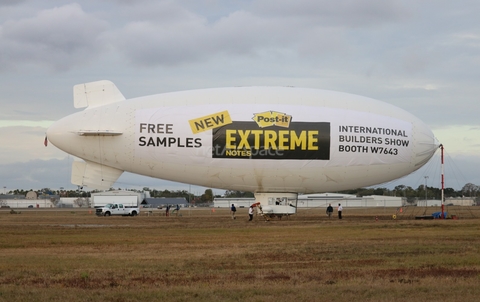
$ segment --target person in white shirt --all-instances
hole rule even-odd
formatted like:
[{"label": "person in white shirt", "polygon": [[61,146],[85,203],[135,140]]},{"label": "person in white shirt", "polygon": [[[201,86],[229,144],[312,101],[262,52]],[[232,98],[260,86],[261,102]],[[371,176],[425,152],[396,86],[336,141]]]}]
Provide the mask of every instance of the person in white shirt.
[{"label": "person in white shirt", "polygon": [[341,219],[342,219],[342,214],[343,208],[339,202],[337,210],[338,212],[338,218]]},{"label": "person in white shirt", "polygon": [[249,215],[249,221],[252,221],[254,212],[253,207],[254,206],[250,206],[248,213]]}]

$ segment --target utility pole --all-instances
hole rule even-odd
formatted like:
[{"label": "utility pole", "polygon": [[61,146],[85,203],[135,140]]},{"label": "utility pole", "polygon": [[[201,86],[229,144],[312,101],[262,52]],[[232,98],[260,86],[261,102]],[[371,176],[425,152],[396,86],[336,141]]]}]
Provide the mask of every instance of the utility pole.
[{"label": "utility pole", "polygon": [[427,204],[427,179],[429,178],[428,176],[424,176],[425,180],[425,196],[426,206]]}]

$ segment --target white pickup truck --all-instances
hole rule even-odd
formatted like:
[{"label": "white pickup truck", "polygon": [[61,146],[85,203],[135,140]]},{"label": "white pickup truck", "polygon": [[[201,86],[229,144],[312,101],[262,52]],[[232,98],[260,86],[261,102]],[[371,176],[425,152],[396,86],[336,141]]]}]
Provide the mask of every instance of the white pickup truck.
[{"label": "white pickup truck", "polygon": [[140,210],[138,207],[126,207],[122,204],[112,203],[113,204],[108,203],[104,207],[96,209],[96,215],[101,216],[121,215],[124,216],[135,216],[139,214]]}]

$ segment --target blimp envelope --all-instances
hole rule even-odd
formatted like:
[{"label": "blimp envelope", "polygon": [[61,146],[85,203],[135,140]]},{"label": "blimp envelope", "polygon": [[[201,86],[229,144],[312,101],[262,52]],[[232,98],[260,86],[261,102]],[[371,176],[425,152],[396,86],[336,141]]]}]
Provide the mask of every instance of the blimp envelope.
[{"label": "blimp envelope", "polygon": [[[416,117],[397,107],[368,98],[344,93],[314,89],[283,87],[239,87],[196,90],[161,94],[125,100],[111,82],[92,85],[97,98],[82,97],[78,103],[90,105],[84,111],[76,113],[57,122],[48,129],[48,138],[59,148],[84,160],[86,165],[76,167],[75,183],[83,183],[87,173],[90,186],[102,182],[107,186],[124,171],[175,181],[215,188],[257,192],[286,192],[307,193],[349,189],[381,183],[404,176],[416,170],[429,160],[439,145],[430,129]],[[113,99],[103,100],[102,90],[112,90]]]}]

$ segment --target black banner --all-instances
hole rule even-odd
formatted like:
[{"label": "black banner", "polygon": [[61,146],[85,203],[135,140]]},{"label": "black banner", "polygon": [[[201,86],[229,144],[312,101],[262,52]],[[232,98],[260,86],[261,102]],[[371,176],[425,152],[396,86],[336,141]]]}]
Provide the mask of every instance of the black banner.
[{"label": "black banner", "polygon": [[255,122],[241,121],[234,121],[232,123],[213,129],[212,149],[212,158],[271,159],[326,160],[330,160],[330,123],[326,122],[291,122],[288,128],[279,126],[272,126],[261,128]]}]

